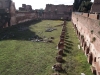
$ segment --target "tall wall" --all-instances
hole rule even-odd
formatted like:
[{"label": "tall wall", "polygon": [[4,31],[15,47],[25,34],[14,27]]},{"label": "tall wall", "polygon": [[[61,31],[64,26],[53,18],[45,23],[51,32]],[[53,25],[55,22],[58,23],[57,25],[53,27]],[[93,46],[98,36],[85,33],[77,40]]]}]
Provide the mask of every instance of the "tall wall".
[{"label": "tall wall", "polygon": [[34,20],[37,20],[41,18],[38,18],[38,14],[35,12],[33,12],[31,5],[22,4],[22,8],[26,9],[23,11],[24,10],[19,10],[17,11],[15,7],[15,3],[11,0],[0,0],[0,28],[5,28],[10,26],[15,25],[19,23],[22,23]]},{"label": "tall wall", "polygon": [[94,2],[91,8],[91,11],[89,12],[94,13],[100,13],[100,0],[94,0]]},{"label": "tall wall", "polygon": [[29,12],[25,11],[27,12],[23,11],[25,12],[19,11],[17,11],[16,14],[15,18],[16,16],[16,23],[26,22],[27,21],[32,20],[36,20],[37,18],[37,14],[32,12]]},{"label": "tall wall", "polygon": [[10,11],[11,18],[10,23],[11,25],[15,25],[16,23],[16,12],[15,3],[13,2],[11,2]]},{"label": "tall wall", "polygon": [[0,9],[4,9],[7,13],[9,11],[9,7],[11,2],[11,0],[0,0]]},{"label": "tall wall", "polygon": [[31,13],[32,9],[32,6],[30,5],[22,4],[22,7],[19,7],[19,10],[22,11],[30,11]]},{"label": "tall wall", "polygon": [[92,19],[89,17],[89,13],[88,15],[81,13],[73,12],[72,15],[72,21],[76,31],[80,40],[81,45],[84,51],[86,56],[87,56],[88,59],[87,59],[90,64],[92,65],[91,68],[93,73],[96,73],[96,75],[100,75],[99,72],[100,74],[100,20]]},{"label": "tall wall", "polygon": [[47,4],[44,12],[44,19],[66,19],[70,20],[71,19],[71,15],[73,8],[73,6],[71,5],[59,5]]}]

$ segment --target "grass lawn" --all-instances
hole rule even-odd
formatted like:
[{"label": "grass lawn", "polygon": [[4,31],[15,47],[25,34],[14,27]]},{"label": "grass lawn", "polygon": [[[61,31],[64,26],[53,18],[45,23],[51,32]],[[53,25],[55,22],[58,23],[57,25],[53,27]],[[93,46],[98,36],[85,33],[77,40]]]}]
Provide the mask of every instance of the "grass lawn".
[{"label": "grass lawn", "polygon": [[87,75],[93,75],[90,69],[90,66],[87,61],[87,58],[82,50],[83,49],[78,49],[78,46],[79,42],[78,37],[77,37],[71,22],[68,22],[67,26],[66,35],[65,41],[66,39],[65,44],[65,51],[66,57],[64,57],[64,58],[66,62],[65,64],[64,62],[64,66],[67,73],[67,75],[81,75],[81,73],[85,73]]},{"label": "grass lawn", "polygon": [[[57,27],[56,26],[57,30],[50,32],[45,32],[45,29],[48,27],[53,27],[55,26],[63,23],[63,21],[55,20],[44,20],[40,22],[39,22],[29,25],[20,25],[7,28],[3,30],[0,30],[0,75],[50,75],[55,72],[51,68],[56,62],[55,58],[57,54],[57,52],[58,52],[56,48],[59,41],[59,35],[60,37],[62,27],[61,26]],[[92,75],[91,71],[90,70],[90,66],[87,62],[87,58],[86,57],[82,51],[83,50],[79,50],[77,46],[79,43],[78,39],[77,38],[73,28],[71,22],[68,22],[66,34],[66,43],[65,52],[64,50],[65,55],[63,58],[65,59],[65,63],[63,63],[63,67],[65,70],[65,72],[63,73],[59,73],[62,75],[81,75],[80,73],[82,72],[86,74],[87,75]],[[35,42],[30,41],[29,38],[30,38],[36,35],[40,37],[44,37],[44,36],[48,38],[50,37],[54,37],[53,43]],[[22,27],[23,27],[27,28],[23,31],[18,30]],[[5,37],[3,36],[8,35]],[[14,37],[13,35],[14,33]],[[7,37],[8,36],[10,37]]]},{"label": "grass lawn", "polygon": [[[24,25],[26,26],[24,27],[28,27],[28,29],[23,31],[19,31],[20,26],[21,27],[23,27],[25,26],[23,25],[19,26],[15,26],[5,29],[1,31],[2,33],[0,34],[4,36],[5,34],[9,36],[9,35],[13,34],[16,36],[8,38],[9,39],[5,38],[4,39],[0,41],[0,75],[50,75],[52,73],[52,69],[51,68],[53,64],[55,64],[56,60],[55,62],[55,57],[57,52],[56,47],[59,40],[59,38],[61,31],[62,27],[57,27],[57,30],[56,30],[52,32],[45,32],[45,29],[50,26],[54,27],[55,26],[63,23],[63,21],[59,21],[45,20],[46,21],[42,21],[31,25]],[[48,43],[38,42],[34,42],[27,40],[30,38],[35,35],[38,35],[36,36],[42,37],[44,36],[49,38],[50,37],[52,36],[56,39],[52,40],[55,42],[53,43]],[[1,36],[0,36],[1,39],[3,37]]]}]

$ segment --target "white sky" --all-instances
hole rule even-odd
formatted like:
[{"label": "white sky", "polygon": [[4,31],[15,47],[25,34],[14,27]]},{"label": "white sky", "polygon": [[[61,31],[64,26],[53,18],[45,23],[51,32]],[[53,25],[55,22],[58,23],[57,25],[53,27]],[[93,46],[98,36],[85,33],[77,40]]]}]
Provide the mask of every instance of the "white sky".
[{"label": "white sky", "polygon": [[[13,0],[13,2],[15,2],[16,9],[19,9],[17,8],[22,6],[22,4],[32,5],[33,10],[34,9],[38,9],[42,8],[45,9],[46,4],[53,4],[58,5],[59,4],[72,5],[74,1],[75,0]],[[95,0],[91,0],[93,1]]]}]

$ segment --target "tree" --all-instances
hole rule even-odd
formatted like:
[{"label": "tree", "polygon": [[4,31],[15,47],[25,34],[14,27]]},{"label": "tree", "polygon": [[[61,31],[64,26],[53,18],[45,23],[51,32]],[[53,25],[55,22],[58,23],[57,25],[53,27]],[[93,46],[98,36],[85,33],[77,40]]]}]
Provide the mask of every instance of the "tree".
[{"label": "tree", "polygon": [[83,0],[80,6],[79,7],[78,11],[81,12],[89,12],[91,8],[92,4],[91,0]]},{"label": "tree", "polygon": [[78,11],[80,4],[81,6],[82,0],[75,0],[73,4],[74,9],[72,10],[77,11]]}]

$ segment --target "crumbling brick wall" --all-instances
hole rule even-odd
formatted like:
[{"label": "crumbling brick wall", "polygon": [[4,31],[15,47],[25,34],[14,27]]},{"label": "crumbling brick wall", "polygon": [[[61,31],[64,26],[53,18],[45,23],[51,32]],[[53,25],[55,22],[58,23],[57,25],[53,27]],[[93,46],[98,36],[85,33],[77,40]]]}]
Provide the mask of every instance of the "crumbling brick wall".
[{"label": "crumbling brick wall", "polygon": [[47,4],[45,10],[44,15],[44,19],[66,19],[71,20],[71,15],[73,8],[73,6],[71,5],[59,5]]},{"label": "crumbling brick wall", "polygon": [[10,24],[11,22],[11,26],[16,24],[16,12],[15,3],[13,2],[11,2],[10,11],[11,19]]},{"label": "crumbling brick wall", "polygon": [[[92,19],[88,17],[82,15],[84,14],[80,13],[77,13],[73,12],[72,15],[72,21],[75,26],[76,24],[77,29],[80,33],[80,34],[84,36],[85,40],[85,42],[86,42],[88,47],[90,47],[90,51],[88,52],[92,53],[93,57],[92,64],[92,67],[93,65],[96,69],[98,73],[100,70],[99,66],[100,68],[100,21],[98,20]],[[96,41],[92,42],[94,37],[95,37],[95,40]],[[94,58],[96,58],[96,61],[94,61]]]},{"label": "crumbling brick wall", "polygon": [[100,13],[100,0],[94,0],[94,2],[91,8],[91,11],[89,12],[94,13]]}]

